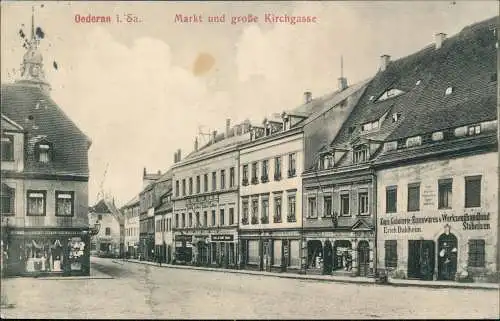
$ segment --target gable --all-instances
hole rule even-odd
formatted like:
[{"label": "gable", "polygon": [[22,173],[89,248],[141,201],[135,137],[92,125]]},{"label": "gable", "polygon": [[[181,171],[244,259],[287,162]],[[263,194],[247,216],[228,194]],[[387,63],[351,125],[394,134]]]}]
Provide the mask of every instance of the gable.
[{"label": "gable", "polygon": [[1,121],[1,125],[2,131],[23,131],[23,130],[22,126],[21,126],[6,116],[2,114]]},{"label": "gable", "polygon": [[369,231],[373,230],[373,226],[370,224],[364,219],[359,219],[351,226],[352,231]]}]

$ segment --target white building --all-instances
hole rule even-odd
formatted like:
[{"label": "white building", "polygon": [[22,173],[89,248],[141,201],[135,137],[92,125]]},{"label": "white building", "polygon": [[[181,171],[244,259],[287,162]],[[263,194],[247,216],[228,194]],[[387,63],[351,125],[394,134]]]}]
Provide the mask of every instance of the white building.
[{"label": "white building", "polygon": [[121,210],[124,215],[125,219],[124,229],[125,233],[125,250],[128,257],[133,258],[138,258],[139,234],[139,199],[138,195],[131,200],[123,206]]}]

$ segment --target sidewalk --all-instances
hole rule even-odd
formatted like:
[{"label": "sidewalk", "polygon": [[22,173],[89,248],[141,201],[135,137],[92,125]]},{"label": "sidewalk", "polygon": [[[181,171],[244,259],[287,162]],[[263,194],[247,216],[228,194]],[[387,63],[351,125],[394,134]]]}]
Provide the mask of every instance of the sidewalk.
[{"label": "sidewalk", "polygon": [[[223,269],[203,267],[189,266],[166,264],[162,264],[161,267],[194,270],[213,271],[218,272],[265,276],[274,277],[296,279],[346,283],[369,284],[376,284],[374,278],[362,277],[336,276],[324,275],[306,275],[287,273],[279,273],[260,271],[245,270]],[[440,281],[422,281],[416,280],[390,279],[388,284],[386,286],[418,287],[435,288],[449,288],[472,289],[492,290],[499,291],[500,289],[500,284],[490,283],[464,283]],[[153,265],[159,267],[159,264],[155,262],[142,261],[131,259],[125,260],[112,260],[116,263],[121,263],[124,261],[141,264]]]},{"label": "sidewalk", "polygon": [[88,276],[52,276],[38,277],[35,279],[40,280],[70,280],[101,279],[113,279],[113,277],[98,270],[91,268],[90,271],[90,275]]}]

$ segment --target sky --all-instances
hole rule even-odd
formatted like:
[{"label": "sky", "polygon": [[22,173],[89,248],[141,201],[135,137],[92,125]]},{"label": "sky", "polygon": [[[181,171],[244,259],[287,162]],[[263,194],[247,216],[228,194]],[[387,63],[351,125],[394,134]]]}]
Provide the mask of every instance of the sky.
[{"label": "sky", "polygon": [[[389,54],[393,60],[403,57],[431,44],[435,33],[442,32],[452,36],[467,25],[499,15],[498,1],[413,1],[385,2],[381,1],[317,2],[120,2],[2,2],[1,7],[1,83],[15,81],[24,51],[18,32],[21,27],[29,33],[32,5],[35,9],[35,25],[43,28],[45,36],[40,45],[44,58],[46,77],[52,86],[51,97],[93,142],[89,152],[89,204],[94,205],[101,190],[115,197],[118,206],[124,204],[141,191],[143,167],[149,172],[165,171],[173,165],[174,152],[179,148],[183,157],[193,150],[195,137],[200,133],[224,130],[227,118],[233,125],[246,119],[260,123],[265,117],[301,105],[305,90],[317,97],[336,90],[337,80],[341,73],[340,60],[343,56],[343,74],[351,85],[376,74],[381,54]],[[317,17],[316,23],[294,24],[264,22],[265,14]],[[112,23],[75,23],[75,15],[111,16]],[[176,15],[204,17],[201,23],[180,23],[175,21]],[[250,15],[258,17],[259,22],[231,24],[231,18]],[[207,17],[225,15],[226,23],[209,23]],[[127,14],[138,19],[135,23],[116,23],[117,14],[123,22]],[[208,141],[205,136],[199,136],[201,143]],[[53,61],[57,61],[58,69],[53,68]]]}]

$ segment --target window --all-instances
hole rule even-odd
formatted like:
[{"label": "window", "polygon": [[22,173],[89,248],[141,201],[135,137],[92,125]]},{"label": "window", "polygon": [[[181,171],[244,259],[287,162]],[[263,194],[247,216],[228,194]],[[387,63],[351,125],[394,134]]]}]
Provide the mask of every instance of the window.
[{"label": "window", "polygon": [[289,154],[289,160],[288,169],[289,167],[288,173],[288,177],[294,177],[296,174],[296,153],[291,153],[293,154]]},{"label": "window", "polygon": [[308,217],[311,218],[317,218],[316,202],[316,198],[314,197],[310,198],[308,198]]},{"label": "window", "polygon": [[397,240],[386,240],[384,245],[385,249],[385,267],[388,268],[396,268],[397,266],[397,257],[398,259],[397,252]]},{"label": "window", "polygon": [[355,164],[360,163],[367,161],[368,157],[368,149],[367,147],[363,145],[364,146],[359,146],[354,149],[353,154],[353,161]]},{"label": "window", "polygon": [[323,217],[331,217],[332,215],[332,197],[330,196],[324,196],[323,199]]},{"label": "window", "polygon": [[215,191],[217,186],[216,182],[217,180],[216,175],[217,177],[216,172],[212,172],[212,191]]},{"label": "window", "polygon": [[179,194],[179,180],[176,180],[176,195],[178,198]]},{"label": "window", "polygon": [[193,225],[193,220],[192,213],[188,213],[188,227],[192,227]]},{"label": "window", "polygon": [[248,200],[243,200],[242,203],[242,224],[248,224],[248,223],[249,205]]},{"label": "window", "polygon": [[275,157],[274,164],[274,180],[280,180],[281,178],[281,157]]},{"label": "window", "polygon": [[207,227],[208,225],[208,215],[207,211],[204,211],[203,218],[203,226]]},{"label": "window", "polygon": [[233,225],[234,223],[234,208],[230,208],[229,211],[229,225]]},{"label": "window", "polygon": [[98,216],[98,220],[101,221],[102,219],[102,214],[99,214]]},{"label": "window", "polygon": [[235,169],[236,168],[232,167],[230,169],[230,176],[229,187],[232,188],[235,186]]},{"label": "window", "polygon": [[201,183],[200,176],[197,176],[196,179],[196,193],[200,193],[200,187]]},{"label": "window", "polygon": [[350,197],[349,193],[344,193],[340,195],[340,211],[341,215],[345,216],[349,216],[350,214]]},{"label": "window", "polygon": [[182,181],[182,195],[185,196],[186,194],[186,181],[184,178]]},{"label": "window", "polygon": [[406,139],[406,147],[420,146],[422,143],[422,137],[420,136],[413,136],[415,137],[410,137]]},{"label": "window", "polygon": [[438,209],[451,209],[452,207],[452,179],[443,179],[438,181]]},{"label": "window", "polygon": [[220,209],[220,218],[219,216],[220,222],[220,226],[224,226],[225,224],[225,211],[224,209]]},{"label": "window", "polygon": [[105,235],[107,236],[111,235],[111,228],[110,227],[106,227],[105,231]]},{"label": "window", "polygon": [[183,228],[187,226],[186,225],[185,213],[182,213],[182,221],[181,223]]},{"label": "window", "polygon": [[263,182],[267,182],[268,180],[268,160],[263,160],[262,163],[262,174],[261,181]]},{"label": "window", "polygon": [[274,213],[273,222],[276,223],[281,223],[282,217],[282,213],[281,215],[282,210],[282,206],[281,201],[282,203],[282,199],[281,195],[274,198]]},{"label": "window", "polygon": [[262,199],[262,208],[261,221],[263,224],[267,224],[269,221],[268,222],[269,206],[269,200],[267,199]]},{"label": "window", "polygon": [[397,186],[389,186],[391,187],[386,187],[386,213],[395,213],[397,210]]},{"label": "window", "polygon": [[242,185],[244,185],[244,186],[248,184],[248,165],[243,165],[242,170]]},{"label": "window", "polygon": [[190,176],[189,181],[189,195],[192,195],[193,193],[193,180]]},{"label": "window", "polygon": [[377,102],[383,101],[388,99],[394,97],[398,96],[404,93],[404,91],[395,88],[391,88],[382,94],[377,100]]},{"label": "window", "polygon": [[257,224],[258,212],[258,198],[254,198],[253,200],[252,198],[252,218],[251,220],[252,224]]},{"label": "window", "polygon": [[200,217],[199,212],[196,212],[195,217],[195,221],[196,227],[199,227],[201,225],[200,222]]},{"label": "window", "polygon": [[203,182],[204,188],[204,192],[208,192],[208,174],[204,174],[204,184]]},{"label": "window", "polygon": [[27,215],[42,216],[46,215],[46,191],[28,191],[27,196],[27,206]]},{"label": "window", "polygon": [[44,163],[48,163],[51,159],[52,149],[52,144],[48,142],[40,142],[35,145],[35,156],[38,162]]},{"label": "window", "polygon": [[214,210],[212,210],[211,225],[214,226],[216,225],[216,211]]},{"label": "window", "polygon": [[179,228],[179,216],[177,213],[175,216],[175,228]]},{"label": "window", "polygon": [[477,239],[470,239],[468,245],[469,245],[468,256],[468,266],[471,267],[485,267],[485,240]]},{"label": "window", "polygon": [[358,207],[359,215],[365,215],[369,214],[369,210],[368,193],[366,192],[362,192],[358,194]]},{"label": "window", "polygon": [[323,169],[328,169],[332,167],[333,167],[334,163],[333,156],[334,155],[328,154],[322,156],[322,163],[320,168]]},{"label": "window", "polygon": [[14,153],[14,137],[9,135],[2,135],[1,138],[1,153],[2,157],[1,160],[4,161],[13,161]]},{"label": "window", "polygon": [[252,184],[257,184],[258,182],[258,164],[259,163],[255,162],[253,163],[252,164]]},{"label": "window", "polygon": [[407,208],[408,212],[419,211],[420,209],[420,184],[412,184],[408,185],[408,201]]},{"label": "window", "polygon": [[13,215],[15,212],[14,207],[15,209],[15,189],[11,188],[7,185],[4,183],[2,183],[1,190],[1,214],[4,215]]},{"label": "window", "polygon": [[288,198],[288,210],[287,221],[290,222],[296,222],[296,199],[295,195],[289,195]]},{"label": "window", "polygon": [[225,189],[225,170],[221,170],[221,174],[220,179],[221,181],[220,186],[221,184],[221,189]]},{"label": "window", "polygon": [[465,208],[477,207],[481,207],[481,176],[473,176],[471,177],[465,177]]},{"label": "window", "polygon": [[393,113],[392,116],[392,121],[393,123],[398,121],[401,115],[400,113]]},{"label": "window", "polygon": [[453,88],[452,87],[448,87],[445,91],[445,95],[449,95],[453,92]]},{"label": "window", "polygon": [[74,214],[74,192],[64,192],[56,191],[56,216],[73,216]]}]

